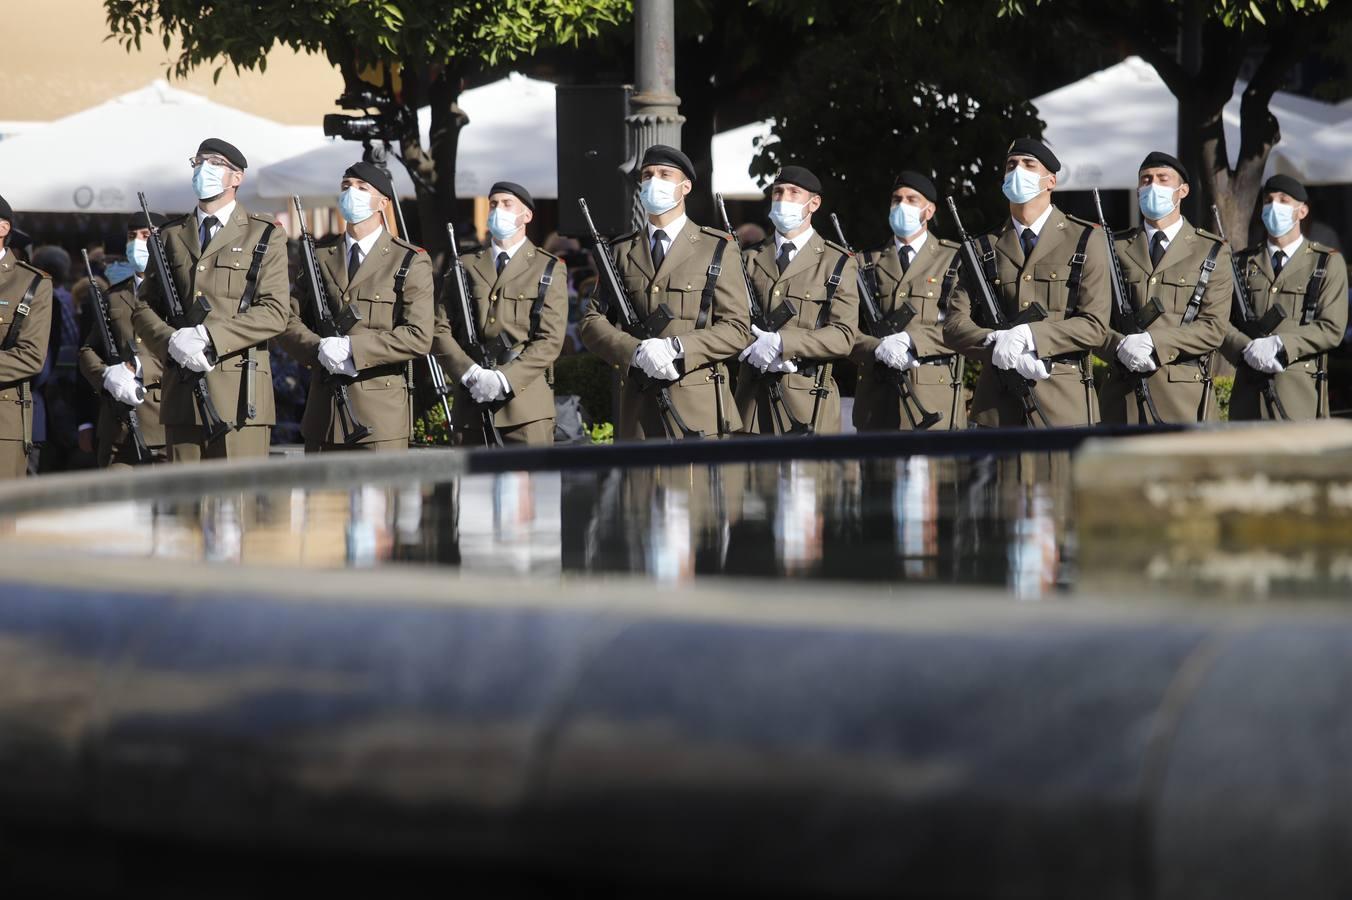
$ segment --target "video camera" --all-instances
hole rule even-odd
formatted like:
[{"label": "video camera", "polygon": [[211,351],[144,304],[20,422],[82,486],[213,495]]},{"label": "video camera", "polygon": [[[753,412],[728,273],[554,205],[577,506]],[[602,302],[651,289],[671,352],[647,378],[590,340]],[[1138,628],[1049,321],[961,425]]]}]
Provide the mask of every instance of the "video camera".
[{"label": "video camera", "polygon": [[325,136],[357,141],[389,141],[396,140],[410,129],[416,114],[404,106],[397,104],[389,94],[375,89],[362,89],[343,93],[336,102],[341,108],[362,110],[377,109],[376,114],[352,116],[340,114],[328,114],[323,117],[323,129]]}]

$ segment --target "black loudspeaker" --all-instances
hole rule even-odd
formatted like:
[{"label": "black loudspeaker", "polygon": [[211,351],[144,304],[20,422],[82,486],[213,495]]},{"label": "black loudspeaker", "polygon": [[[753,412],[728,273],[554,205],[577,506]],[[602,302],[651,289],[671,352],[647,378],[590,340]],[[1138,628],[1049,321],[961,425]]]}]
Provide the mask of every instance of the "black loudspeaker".
[{"label": "black loudspeaker", "polygon": [[557,85],[556,92],[558,232],[566,236],[583,237],[587,231],[576,199],[585,197],[597,228],[606,237],[631,231],[636,187],[629,173],[633,163],[626,117],[629,113],[630,85]]}]

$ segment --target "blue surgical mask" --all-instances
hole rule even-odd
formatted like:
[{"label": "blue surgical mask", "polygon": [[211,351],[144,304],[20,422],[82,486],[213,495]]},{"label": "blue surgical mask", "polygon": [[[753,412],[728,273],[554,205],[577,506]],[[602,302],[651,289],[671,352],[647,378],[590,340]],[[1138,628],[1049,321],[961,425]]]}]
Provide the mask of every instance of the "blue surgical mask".
[{"label": "blue surgical mask", "polygon": [[491,212],[488,221],[488,228],[493,237],[500,241],[504,240],[514,234],[517,230],[517,214],[498,207]]},{"label": "blue surgical mask", "polygon": [[915,234],[924,226],[921,216],[922,210],[907,203],[898,203],[891,208],[889,216],[889,224],[894,234],[899,238],[905,238]]},{"label": "blue surgical mask", "polygon": [[104,276],[110,285],[118,284],[145,270],[143,269],[136,269],[131,262],[124,260],[117,260],[110,263],[105,269]]},{"label": "blue surgical mask", "polygon": [[210,164],[201,164],[194,169],[192,182],[194,190],[198,198],[202,200],[208,200],[222,194],[226,189],[224,183],[225,171],[223,167]]},{"label": "blue surgical mask", "polygon": [[1171,214],[1178,207],[1173,197],[1177,189],[1164,186],[1151,184],[1142,186],[1138,189],[1138,201],[1141,212],[1146,219],[1157,221]]},{"label": "blue surgical mask", "polygon": [[146,241],[138,239],[133,239],[128,241],[125,254],[127,261],[135,267],[136,274],[143,273],[147,268],[149,261],[148,245]]},{"label": "blue surgical mask", "polygon": [[1265,228],[1271,237],[1279,237],[1290,232],[1296,224],[1295,214],[1296,207],[1283,203],[1273,202],[1264,205],[1262,209],[1262,220]]},{"label": "blue surgical mask", "polygon": [[651,215],[660,215],[667,212],[676,207],[678,203],[677,190],[677,183],[670,182],[656,177],[652,177],[642,183],[640,190],[640,200],[647,213]]},{"label": "blue surgical mask", "polygon": [[1042,176],[1031,170],[1019,166],[1009,171],[1006,175],[1002,186],[1002,190],[1007,199],[1013,204],[1023,204],[1031,201],[1043,192],[1041,184]]},{"label": "blue surgical mask", "polygon": [[800,227],[805,220],[805,203],[796,203],[780,200],[772,203],[769,216],[777,231],[786,235]]},{"label": "blue surgical mask", "polygon": [[371,206],[371,194],[354,186],[343,190],[339,196],[339,206],[344,219],[351,224],[356,224],[362,222],[371,217],[373,213]]}]

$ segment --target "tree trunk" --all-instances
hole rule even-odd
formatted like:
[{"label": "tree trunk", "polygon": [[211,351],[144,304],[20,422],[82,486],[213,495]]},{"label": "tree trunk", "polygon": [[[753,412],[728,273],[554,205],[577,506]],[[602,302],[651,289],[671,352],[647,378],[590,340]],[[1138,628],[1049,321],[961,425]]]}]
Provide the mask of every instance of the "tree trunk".
[{"label": "tree trunk", "polygon": [[457,196],[455,182],[459,137],[462,129],[469,121],[468,117],[457,104],[463,82],[461,70],[457,67],[444,69],[430,86],[429,95],[431,117],[430,128],[431,153],[434,175],[434,195],[424,204],[420,193],[420,215],[429,251],[433,252],[434,258],[449,248],[445,224],[454,220]]}]

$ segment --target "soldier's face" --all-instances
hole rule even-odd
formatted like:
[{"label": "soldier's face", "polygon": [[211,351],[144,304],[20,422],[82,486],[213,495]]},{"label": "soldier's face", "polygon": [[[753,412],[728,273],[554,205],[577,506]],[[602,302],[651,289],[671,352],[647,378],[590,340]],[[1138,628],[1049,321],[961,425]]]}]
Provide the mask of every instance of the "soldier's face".
[{"label": "soldier's face", "polygon": [[4,246],[11,231],[12,226],[10,221],[6,219],[0,219],[0,247]]},{"label": "soldier's face", "polygon": [[1264,203],[1280,203],[1294,208],[1294,215],[1296,222],[1303,220],[1309,214],[1309,208],[1307,204],[1292,197],[1284,192],[1276,191],[1265,194]]},{"label": "soldier's face", "polygon": [[640,173],[640,183],[645,182],[651,179],[656,178],[676,184],[676,197],[683,198],[692,188],[692,184],[681,169],[663,165],[651,165],[643,167]]},{"label": "soldier's face", "polygon": [[1050,172],[1039,160],[1031,156],[1011,156],[1007,158],[1004,170],[1006,174],[1018,167],[1036,174],[1047,189],[1054,188],[1056,184],[1056,175]]},{"label": "soldier's face", "polygon": [[340,190],[344,191],[350,188],[355,188],[369,194],[370,209],[374,215],[382,212],[386,201],[383,195],[368,183],[358,178],[346,177],[341,181]]},{"label": "soldier's face", "polygon": [[821,196],[813,193],[797,185],[784,183],[774,185],[771,192],[771,200],[804,205],[803,213],[805,217],[812,215],[821,205]]},{"label": "soldier's face", "polygon": [[138,229],[128,229],[127,238],[129,242],[134,240],[149,241],[150,237],[150,228],[140,228]]},{"label": "soldier's face", "polygon": [[500,192],[489,196],[489,208],[490,214],[494,211],[499,209],[516,217],[515,221],[518,226],[523,226],[533,221],[533,213],[515,194]]},{"label": "soldier's face", "polygon": [[1157,186],[1177,191],[1175,202],[1179,202],[1190,194],[1189,185],[1183,181],[1178,172],[1170,167],[1155,167],[1142,170],[1139,174],[1138,187]]},{"label": "soldier's face", "polygon": [[915,207],[921,211],[921,222],[928,223],[936,212],[936,206],[930,202],[921,194],[912,188],[906,187],[900,187],[893,192],[890,203],[894,207],[903,203]]}]

